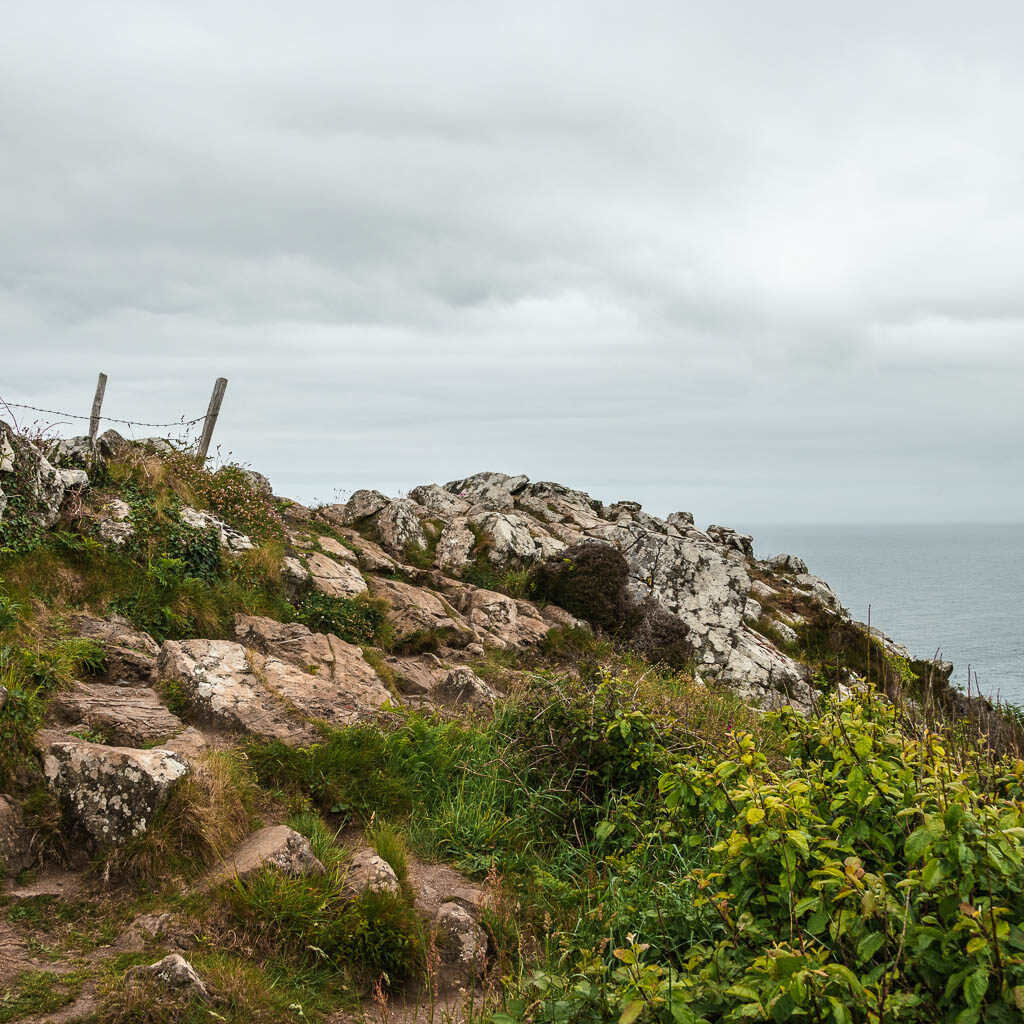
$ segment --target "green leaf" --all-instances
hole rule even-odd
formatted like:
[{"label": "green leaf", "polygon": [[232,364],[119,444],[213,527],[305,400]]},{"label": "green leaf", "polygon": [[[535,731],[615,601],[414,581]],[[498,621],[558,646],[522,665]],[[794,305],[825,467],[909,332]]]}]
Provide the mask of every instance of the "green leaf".
[{"label": "green leaf", "polygon": [[798,830],[787,830],[786,835],[789,841],[802,853],[805,858],[809,856],[808,836],[803,832]]},{"label": "green leaf", "polygon": [[882,947],[885,941],[885,936],[881,933],[877,932],[873,932],[862,937],[857,946],[857,954],[859,959],[862,963],[871,959]]},{"label": "green leaf", "polygon": [[644,1007],[644,1003],[642,999],[637,999],[628,1004],[619,1019],[619,1024],[630,1024],[638,1018]]},{"label": "green leaf", "polygon": [[926,888],[932,889],[941,881],[944,876],[944,870],[942,861],[937,857],[926,862],[922,872],[922,882]]},{"label": "green leaf", "polygon": [[969,974],[964,982],[963,991],[969,1007],[978,1007],[982,1003],[989,984],[989,973],[987,968],[981,967]]},{"label": "green leaf", "polygon": [[906,841],[904,849],[908,864],[914,864],[926,851],[933,843],[934,837],[930,829],[923,826],[913,831]]},{"label": "green leaf", "polygon": [[748,823],[752,825],[760,823],[765,818],[765,811],[756,805],[752,805],[747,808],[745,816]]},{"label": "green leaf", "polygon": [[607,820],[601,820],[596,826],[594,832],[596,840],[600,842],[605,840],[615,829],[615,822]]}]

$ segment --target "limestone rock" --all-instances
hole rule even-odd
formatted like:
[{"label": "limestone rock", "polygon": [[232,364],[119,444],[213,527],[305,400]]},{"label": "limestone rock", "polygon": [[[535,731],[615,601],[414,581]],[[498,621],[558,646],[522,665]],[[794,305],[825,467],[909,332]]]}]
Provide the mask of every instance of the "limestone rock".
[{"label": "limestone rock", "polygon": [[51,744],[43,764],[48,785],[59,801],[65,817],[90,848],[118,845],[145,831],[154,814],[166,804],[175,785],[190,772],[188,766],[181,756],[165,750],[140,750],[95,744],[80,740],[65,740]]},{"label": "limestone rock", "polygon": [[334,538],[329,536],[319,536],[317,540],[322,551],[329,555],[354,565],[357,561],[357,557],[355,552],[338,541]]},{"label": "limestone rock", "polygon": [[325,874],[324,864],[315,856],[308,840],[299,833],[284,825],[263,827],[249,836],[225,860],[224,865],[215,872],[209,883],[214,884],[222,880],[236,876],[244,880],[257,873],[265,867],[273,867],[291,877]]},{"label": "limestone rock", "polygon": [[45,456],[57,469],[72,469],[89,470],[96,461],[100,461],[102,457],[98,450],[98,445],[87,435],[55,440],[45,444]]},{"label": "limestone rock", "polygon": [[23,828],[21,809],[10,797],[0,795],[0,876],[7,875],[12,876],[31,866],[36,861],[31,852],[29,837]]},{"label": "limestone rock", "polygon": [[309,556],[307,564],[315,588],[328,596],[343,598],[353,597],[367,590],[367,586],[358,570],[348,562],[339,563],[321,553],[317,552]]},{"label": "limestone rock", "polygon": [[819,694],[811,685],[809,669],[778,650],[765,638],[744,625],[738,633],[729,661],[720,674],[720,680],[731,687],[740,697],[757,707],[767,710],[773,710],[788,704],[806,712],[811,711]]},{"label": "limestone rock", "polygon": [[137,747],[165,740],[179,732],[184,724],[162,704],[154,690],[148,687],[136,687],[75,682],[70,689],[57,692],[51,702],[51,710],[69,724],[81,724],[103,735],[106,742],[117,745]]},{"label": "limestone rock", "polygon": [[22,505],[20,512],[44,529],[49,528],[57,520],[67,488],[60,471],[48,461],[38,445],[17,433],[0,420],[0,523],[12,503]]},{"label": "limestone rock", "polygon": [[311,572],[299,559],[292,556],[284,556],[282,564],[282,570],[286,583],[296,587],[300,586],[308,582],[311,577]]},{"label": "limestone rock", "polygon": [[453,572],[460,571],[472,562],[472,553],[476,543],[476,537],[469,528],[467,520],[462,516],[451,520],[442,530],[435,552],[435,565],[440,569]]},{"label": "limestone rock", "polygon": [[778,595],[778,591],[768,585],[760,580],[754,580],[751,585],[750,595],[761,601],[766,600]]},{"label": "limestone rock", "polygon": [[182,994],[196,998],[205,1002],[210,999],[210,993],[204,981],[191,965],[179,954],[174,953],[157,962],[147,966],[137,966],[129,969],[126,975],[126,979],[145,977],[151,978],[175,994]]},{"label": "limestone rock", "polygon": [[409,498],[432,513],[447,519],[462,516],[470,509],[470,503],[436,484],[430,484],[417,487],[409,492]]},{"label": "limestone rock", "polygon": [[400,883],[391,866],[371,849],[363,848],[355,852],[345,874],[344,888],[352,896],[357,896],[367,891],[385,891],[395,893],[400,892]]},{"label": "limestone rock", "polygon": [[826,607],[836,611],[841,611],[841,605],[838,597],[826,581],[809,573],[801,573],[796,576],[794,581],[798,587],[805,588],[813,599]]},{"label": "limestone rock", "polygon": [[778,554],[766,560],[765,564],[771,569],[778,572],[799,574],[808,573],[807,566],[803,559],[791,554]]},{"label": "limestone rock", "polygon": [[486,934],[476,922],[471,913],[460,903],[451,901],[442,904],[436,918],[436,924],[441,940],[440,944],[443,963],[453,969],[464,981],[469,981],[485,970],[488,944]]},{"label": "limestone rock", "polygon": [[[263,668],[280,691],[307,713],[330,721],[348,723],[373,712],[392,699],[392,695],[365,659],[360,648],[331,634],[314,633],[299,623],[284,624],[265,617],[236,615],[235,634],[241,642],[269,657]],[[291,683],[284,681],[282,672],[275,667],[274,661],[287,663],[302,670],[305,678],[292,676]]]},{"label": "limestone rock", "polygon": [[762,608],[759,602],[752,597],[748,597],[743,612],[744,621],[749,624],[756,624],[760,619],[762,612]]},{"label": "limestone rock", "polygon": [[522,491],[530,481],[525,475],[514,476],[493,472],[482,472],[461,480],[449,482],[444,486],[445,490],[473,505],[482,505],[495,509],[512,509],[515,504],[515,495]]},{"label": "limestone rock", "polygon": [[390,503],[390,499],[376,490],[361,489],[354,492],[347,503],[342,506],[330,506],[321,511],[331,520],[346,526],[353,525],[374,515]]},{"label": "limestone rock", "polygon": [[713,540],[721,545],[736,550],[748,558],[753,558],[753,539],[750,535],[742,534],[730,528],[717,525],[710,525],[705,532]]},{"label": "limestone rock", "polygon": [[791,627],[780,619],[777,618],[770,621],[770,627],[785,643],[794,644],[799,641],[799,636]]},{"label": "limestone rock", "polygon": [[402,499],[389,503],[378,515],[376,522],[382,547],[400,558],[409,547],[421,549],[427,548],[427,540],[417,510],[421,507],[407,499]]},{"label": "limestone rock", "polygon": [[268,688],[266,681],[255,672],[242,645],[229,641],[207,640],[165,641],[158,660],[159,677],[163,683],[179,686],[188,703],[192,716],[217,728],[295,744],[312,741],[316,734],[312,727]]},{"label": "limestone rock", "polygon": [[135,531],[131,518],[131,507],[121,499],[114,498],[100,506],[96,515],[96,528],[99,535],[105,541],[118,547],[122,546],[134,537]]},{"label": "limestone rock", "polygon": [[469,521],[480,528],[487,536],[489,543],[487,550],[487,558],[497,564],[510,567],[520,564],[532,563],[542,556],[540,548],[534,537],[532,520],[522,514],[511,512],[484,511],[470,514]]},{"label": "limestone rock", "polygon": [[497,697],[493,690],[469,668],[461,667],[451,671],[434,689],[431,696],[439,703],[453,705],[468,705],[476,707],[492,707]]},{"label": "limestone rock", "polygon": [[434,593],[421,587],[414,587],[396,580],[370,578],[370,590],[374,595],[386,598],[390,605],[388,617],[400,638],[424,630],[441,631],[447,635],[449,645],[459,647],[475,641],[476,637],[465,621],[454,609],[448,609]]},{"label": "limestone rock", "polygon": [[207,512],[197,510],[188,506],[182,506],[180,513],[181,519],[186,525],[195,529],[204,530],[212,528],[216,529],[221,547],[233,553],[254,549],[255,545],[248,536],[233,528],[217,517]]},{"label": "limestone rock", "polygon": [[377,544],[362,537],[355,531],[344,529],[339,531],[354,544],[357,550],[357,562],[360,568],[367,572],[391,573],[398,568],[398,562],[389,555]]}]

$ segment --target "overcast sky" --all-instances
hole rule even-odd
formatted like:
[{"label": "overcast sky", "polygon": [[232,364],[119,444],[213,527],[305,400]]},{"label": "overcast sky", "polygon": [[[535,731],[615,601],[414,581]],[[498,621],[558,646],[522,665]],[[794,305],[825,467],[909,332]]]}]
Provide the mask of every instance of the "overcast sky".
[{"label": "overcast sky", "polygon": [[366,485],[392,493],[490,468],[568,483],[608,500],[635,498],[657,514],[683,508],[703,523],[1024,519],[1024,5],[971,3],[533,3],[353,2],[51,3],[5,5],[0,56],[0,393],[5,399],[87,414],[98,370],[109,374],[105,413],[156,421],[203,414],[215,376],[231,379],[214,441],[270,476],[279,494],[327,501]]}]

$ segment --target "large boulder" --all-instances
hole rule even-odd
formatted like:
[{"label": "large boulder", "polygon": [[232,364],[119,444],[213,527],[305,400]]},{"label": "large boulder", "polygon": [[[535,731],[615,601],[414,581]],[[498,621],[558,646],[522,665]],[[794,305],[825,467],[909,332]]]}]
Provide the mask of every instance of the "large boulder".
[{"label": "large boulder", "polygon": [[44,760],[44,770],[49,787],[57,798],[67,821],[88,848],[95,849],[119,845],[144,832],[156,813],[165,806],[175,786],[188,774],[190,769],[182,757],[167,750],[142,750],[89,743],[83,740],[63,740],[51,744]]},{"label": "large boulder", "polygon": [[319,511],[330,522],[343,526],[348,526],[356,524],[376,514],[390,502],[389,498],[377,491],[373,490],[362,489],[354,492],[347,503],[340,505],[334,505],[326,506]]},{"label": "large boulder", "polygon": [[496,699],[494,691],[468,667],[460,667],[451,671],[432,691],[431,696],[437,703],[449,705],[466,705],[474,707],[488,707],[493,705]]},{"label": "large boulder", "polygon": [[752,536],[740,533],[731,528],[718,525],[709,525],[705,533],[714,541],[723,546],[737,551],[748,558],[753,558],[753,540]]},{"label": "large boulder", "polygon": [[423,509],[414,502],[407,499],[401,499],[389,503],[377,516],[376,525],[381,544],[386,550],[401,558],[409,548],[421,549],[427,548],[427,540],[419,514]]},{"label": "large boulder", "polygon": [[461,480],[448,482],[443,489],[472,505],[488,507],[494,509],[512,509],[515,505],[515,496],[527,486],[529,479],[524,475],[510,476],[506,474],[493,472],[482,472]]},{"label": "large boulder", "polygon": [[390,606],[388,617],[400,639],[418,633],[433,632],[443,637],[449,646],[460,647],[476,641],[476,637],[462,616],[444,602],[434,593],[422,587],[415,587],[396,580],[371,578],[370,589],[374,595],[385,598]]},{"label": "large boulder", "polygon": [[477,539],[464,517],[455,517],[443,527],[436,547],[434,564],[440,569],[451,572],[459,572],[471,563]]},{"label": "large boulder", "polygon": [[137,687],[75,682],[69,689],[57,692],[51,702],[51,711],[61,719],[72,725],[82,725],[103,736],[105,742],[117,745],[139,747],[167,740],[182,730],[184,724],[163,705],[155,691],[149,687]]},{"label": "large boulder", "polygon": [[319,552],[311,554],[306,563],[314,588],[331,597],[346,598],[354,597],[367,590],[367,586],[358,569],[347,561],[339,562]]},{"label": "large boulder", "polygon": [[472,504],[436,484],[418,486],[409,492],[409,498],[432,513],[446,519],[464,515]]},{"label": "large boulder", "polygon": [[242,644],[217,640],[167,641],[163,646],[158,661],[159,678],[165,689],[175,688],[179,699],[187,706],[190,717],[218,729],[296,744],[311,742],[317,734],[313,727],[269,689],[266,674],[256,669]]},{"label": "large boulder", "polygon": [[487,935],[464,905],[453,900],[442,904],[438,911],[435,921],[440,940],[439,944],[443,966],[450,979],[470,983],[486,968],[488,944]]}]

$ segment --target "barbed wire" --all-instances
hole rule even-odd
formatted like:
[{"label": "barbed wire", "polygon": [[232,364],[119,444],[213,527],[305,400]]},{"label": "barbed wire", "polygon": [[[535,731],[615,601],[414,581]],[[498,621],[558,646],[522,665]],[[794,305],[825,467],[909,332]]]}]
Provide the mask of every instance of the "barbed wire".
[{"label": "barbed wire", "polygon": [[[205,420],[208,416],[204,415],[191,420],[179,420],[168,423],[156,423],[141,421],[134,421],[101,415],[97,419],[131,426],[160,427],[189,427]],[[91,420],[91,416],[71,413],[5,401],[0,398],[0,403],[9,408],[19,408],[64,417],[83,420]]]}]

